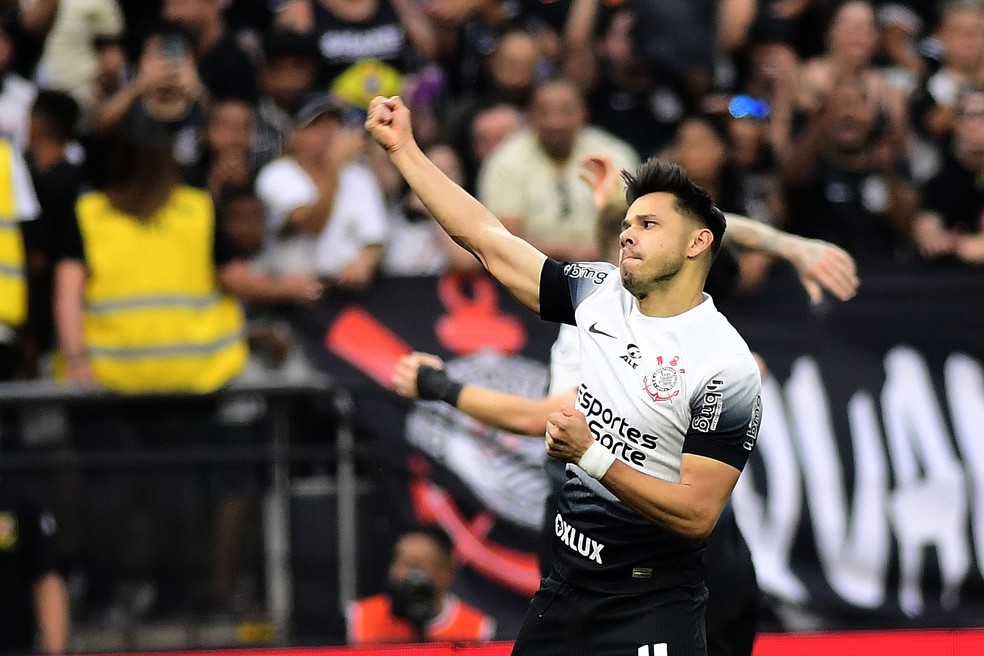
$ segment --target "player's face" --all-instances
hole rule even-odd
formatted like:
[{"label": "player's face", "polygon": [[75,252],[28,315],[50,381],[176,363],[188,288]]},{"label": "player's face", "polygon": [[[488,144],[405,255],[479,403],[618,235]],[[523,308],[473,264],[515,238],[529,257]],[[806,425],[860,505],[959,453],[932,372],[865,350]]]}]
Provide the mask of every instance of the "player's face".
[{"label": "player's face", "polygon": [[668,193],[652,193],[639,198],[628,208],[620,238],[619,268],[623,286],[637,298],[647,294],[658,285],[672,278],[679,272],[687,258],[687,248],[699,228],[676,209],[676,197]]}]

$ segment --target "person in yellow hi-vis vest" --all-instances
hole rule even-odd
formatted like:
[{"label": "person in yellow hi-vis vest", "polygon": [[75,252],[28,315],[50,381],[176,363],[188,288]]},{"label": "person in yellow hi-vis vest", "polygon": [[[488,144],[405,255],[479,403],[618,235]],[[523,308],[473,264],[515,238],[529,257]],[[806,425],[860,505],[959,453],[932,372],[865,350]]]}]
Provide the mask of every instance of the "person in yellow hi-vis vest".
[{"label": "person in yellow hi-vis vest", "polygon": [[173,157],[170,139],[153,121],[141,121],[139,127],[129,125],[118,135],[104,188],[81,196],[76,207],[77,222],[64,237],[55,280],[55,318],[67,379],[124,392],[209,392],[227,383],[243,369],[247,354],[242,313],[235,296],[258,301],[311,301],[319,297],[323,286],[310,274],[294,274],[273,278],[235,259],[234,250],[215,219],[212,199],[207,192],[181,184],[180,171]]},{"label": "person in yellow hi-vis vest", "polygon": [[[108,449],[136,456],[151,450],[246,446],[254,438],[251,424],[259,412],[241,397],[214,400],[203,395],[170,403],[141,398],[136,394],[168,392],[207,393],[226,385],[244,368],[247,352],[243,315],[236,297],[262,302],[306,302],[318,299],[323,285],[310,273],[272,277],[235,258],[234,249],[215,218],[212,199],[205,191],[184,185],[167,128],[149,118],[128,123],[114,138],[104,187],[79,197],[75,221],[61,234],[55,272],[54,313],[65,378],[72,382],[132,394],[125,402],[89,413],[82,407],[73,413],[72,436],[77,449]],[[176,610],[188,602],[196,553],[213,553],[212,585],[219,597],[236,580],[250,498],[254,497],[252,470],[215,461],[206,468],[153,468],[136,472],[124,470],[82,476],[86,490],[78,501],[80,560],[88,578],[90,599],[96,605],[129,595],[125,590],[140,589],[142,597],[155,598],[158,611]],[[205,504],[214,510],[212,531],[202,531]],[[209,496],[202,498],[201,475],[207,475]],[[215,536],[207,547],[203,535]]]},{"label": "person in yellow hi-vis vest", "polygon": [[24,245],[20,222],[37,218],[40,209],[27,168],[20,152],[5,138],[0,137],[0,381],[13,378],[19,363],[17,331],[27,317],[27,288]]}]

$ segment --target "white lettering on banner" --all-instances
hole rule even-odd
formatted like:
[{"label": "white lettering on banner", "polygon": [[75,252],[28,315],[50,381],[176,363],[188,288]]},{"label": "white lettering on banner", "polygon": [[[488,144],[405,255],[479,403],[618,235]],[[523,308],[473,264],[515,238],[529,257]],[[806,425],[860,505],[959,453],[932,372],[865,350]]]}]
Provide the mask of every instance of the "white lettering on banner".
[{"label": "white lettering on banner", "polygon": [[945,365],[945,390],[949,405],[951,419],[961,454],[971,480],[979,482],[973,486],[973,506],[976,510],[972,524],[975,551],[978,555],[978,570],[984,578],[984,482],[984,440],[981,435],[984,424],[984,375],[980,366],[966,355],[957,354],[948,358]]},{"label": "white lettering on banner", "polygon": [[794,435],[804,463],[810,463],[804,470],[807,500],[815,531],[818,554],[827,579],[840,596],[851,603],[862,607],[875,608],[883,603],[885,591],[884,577],[889,563],[889,540],[886,510],[888,485],[887,466],[880,445],[870,396],[859,392],[850,403],[858,407],[852,420],[852,441],[857,471],[865,473],[856,477],[853,504],[847,501],[841,459],[819,370],[815,362],[805,358],[796,362],[786,388],[795,428]]},{"label": "white lettering on banner", "polygon": [[[944,370],[946,398],[955,440],[950,437],[947,421],[931,375],[920,353],[900,346],[885,357],[886,379],[880,394],[858,389],[846,404],[849,438],[838,440],[819,367],[810,356],[796,360],[784,389],[771,378],[764,382],[762,428],[754,463],[743,474],[733,496],[736,515],[754,556],[761,589],[796,606],[809,602],[811,594],[792,570],[793,543],[807,506],[822,572],[833,590],[847,603],[867,608],[886,605],[890,562],[899,563],[898,602],[904,612],[913,617],[926,611],[922,591],[927,555],[938,558],[943,590],[940,602],[945,609],[955,605],[972,565],[967,476],[976,482],[972,523],[978,569],[984,577],[984,439],[984,371],[979,361],[957,354],[949,356]],[[852,458],[853,489],[846,489],[845,459]],[[757,487],[754,472],[765,472]],[[841,444],[850,444],[850,452],[841,453]]]},{"label": "white lettering on banner", "polygon": [[924,606],[920,585],[924,567],[923,559],[928,546],[935,546],[942,576],[944,608],[955,605],[959,598],[959,588],[971,567],[966,531],[968,508],[965,476],[947,433],[946,425],[926,366],[919,354],[908,348],[895,348],[886,357],[886,382],[882,392],[883,415],[896,484],[891,501],[891,514],[899,546],[900,584],[899,599],[902,610],[910,616],[920,615]]},{"label": "white lettering on banner", "polygon": [[790,561],[793,544],[802,515],[802,490],[800,473],[785,413],[768,410],[783,408],[783,400],[777,383],[773,377],[769,377],[763,382],[762,395],[763,414],[756,449],[766,469],[765,484],[768,490],[764,498],[756,493],[752,467],[746,467],[733,493],[733,505],[754,559],[758,580],[762,588],[779,597],[797,603],[805,603],[810,597],[804,585],[792,570]]}]

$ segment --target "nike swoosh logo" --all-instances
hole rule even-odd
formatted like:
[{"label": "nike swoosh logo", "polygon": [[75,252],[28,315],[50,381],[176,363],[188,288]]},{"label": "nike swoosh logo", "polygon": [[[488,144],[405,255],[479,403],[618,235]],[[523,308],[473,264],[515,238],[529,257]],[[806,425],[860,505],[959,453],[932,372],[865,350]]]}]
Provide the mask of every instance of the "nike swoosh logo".
[{"label": "nike swoosh logo", "polygon": [[597,322],[590,326],[588,330],[589,332],[605,336],[616,340],[615,336],[605,332],[597,329]]}]

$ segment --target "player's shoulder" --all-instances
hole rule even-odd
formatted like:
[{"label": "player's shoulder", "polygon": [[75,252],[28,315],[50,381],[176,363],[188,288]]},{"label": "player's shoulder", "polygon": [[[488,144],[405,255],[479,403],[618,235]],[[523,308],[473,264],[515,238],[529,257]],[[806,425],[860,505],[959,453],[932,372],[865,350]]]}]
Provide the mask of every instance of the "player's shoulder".
[{"label": "player's shoulder", "polygon": [[698,328],[687,332],[687,336],[692,343],[696,344],[703,355],[702,359],[714,369],[721,371],[727,369],[737,374],[758,376],[758,366],[746,341],[739,332],[721,312],[715,308],[704,316]]},{"label": "player's shoulder", "polygon": [[613,264],[606,262],[562,262],[562,272],[567,278],[574,279],[583,279],[599,285],[605,282],[616,268]]}]

